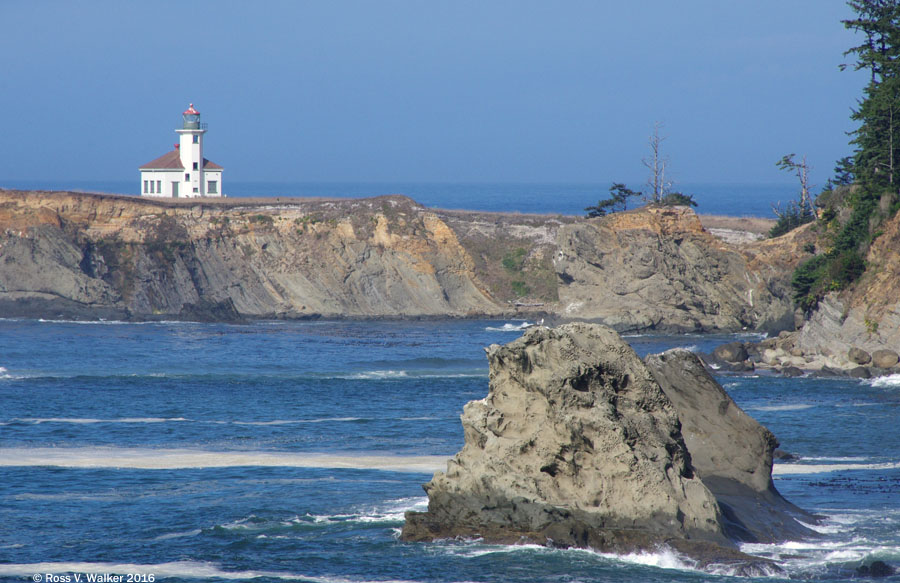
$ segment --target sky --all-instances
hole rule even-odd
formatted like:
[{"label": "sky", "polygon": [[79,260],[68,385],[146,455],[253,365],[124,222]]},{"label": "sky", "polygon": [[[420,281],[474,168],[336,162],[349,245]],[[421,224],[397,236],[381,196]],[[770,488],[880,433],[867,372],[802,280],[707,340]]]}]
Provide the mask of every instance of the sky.
[{"label": "sky", "polygon": [[172,149],[183,111],[193,102],[210,128],[205,139],[205,156],[225,167],[226,181],[608,183],[645,181],[649,137],[658,121],[672,179],[688,183],[784,183],[793,180],[774,165],[785,154],[805,155],[820,186],[831,176],[835,160],[851,153],[847,133],[856,127],[849,117],[862,92],[864,73],[838,70],[855,38],[839,21],[852,15],[843,0],[757,0],[748,3],[717,0],[558,0],[420,0],[102,1],[0,0],[0,186],[4,180],[138,180],[138,167]]}]

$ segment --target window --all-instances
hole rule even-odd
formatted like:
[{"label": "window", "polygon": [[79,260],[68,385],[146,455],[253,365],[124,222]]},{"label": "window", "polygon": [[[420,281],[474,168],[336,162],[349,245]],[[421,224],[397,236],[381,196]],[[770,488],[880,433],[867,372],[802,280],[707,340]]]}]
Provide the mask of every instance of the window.
[{"label": "window", "polygon": [[199,143],[199,135],[194,134],[193,137],[193,143],[195,143],[195,144]]},{"label": "window", "polygon": [[152,179],[150,182],[150,193],[155,193],[154,188],[154,182]]},{"label": "window", "polygon": [[193,170],[198,170],[198,162],[193,162]]},{"label": "window", "polygon": [[161,180],[157,180],[156,183],[156,187],[157,193],[161,194],[162,193]]},{"label": "window", "polygon": [[189,181],[190,179],[190,175],[189,173],[185,173],[185,177],[184,179],[185,181]]},{"label": "window", "polygon": [[208,185],[207,192],[210,194],[217,194],[217,181],[208,181]]},{"label": "window", "polygon": [[143,193],[146,194],[149,192],[148,187],[148,182],[149,181],[145,180],[143,182]]},{"label": "window", "polygon": [[194,193],[198,193],[199,192],[198,187],[194,187],[193,190]]}]

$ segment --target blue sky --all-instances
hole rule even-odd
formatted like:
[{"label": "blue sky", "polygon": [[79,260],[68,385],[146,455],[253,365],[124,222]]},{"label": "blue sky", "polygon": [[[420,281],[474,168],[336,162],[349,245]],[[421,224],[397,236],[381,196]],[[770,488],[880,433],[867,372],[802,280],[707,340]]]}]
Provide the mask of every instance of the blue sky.
[{"label": "blue sky", "polygon": [[846,132],[854,128],[848,117],[865,81],[863,74],[837,70],[854,38],[839,21],[851,15],[843,0],[757,0],[749,3],[718,0],[565,1],[429,0],[206,1],[176,2],[1,0],[0,5],[0,112],[0,180],[137,180],[137,167],[171,149],[181,112],[193,101],[209,126],[205,155],[225,167],[227,181],[632,182],[639,186],[647,174],[641,164],[655,120],[664,123],[664,147],[676,182],[770,183],[791,181],[774,164],[785,153],[807,154],[815,181],[820,187],[831,174],[834,160],[850,153]]}]

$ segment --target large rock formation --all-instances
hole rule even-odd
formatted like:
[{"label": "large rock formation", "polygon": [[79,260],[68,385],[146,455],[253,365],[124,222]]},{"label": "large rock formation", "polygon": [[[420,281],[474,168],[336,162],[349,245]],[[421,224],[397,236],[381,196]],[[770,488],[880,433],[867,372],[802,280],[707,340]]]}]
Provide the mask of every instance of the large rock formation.
[{"label": "large rock formation", "polygon": [[[676,352],[653,359],[649,369],[613,330],[599,325],[572,323],[555,329],[533,328],[511,344],[487,348],[491,371],[488,397],[466,404],[462,418],[466,445],[425,487],[430,500],[427,513],[409,512],[402,534],[403,540],[420,541],[459,536],[480,537],[487,541],[514,543],[520,541],[618,551],[653,548],[663,542],[705,561],[733,561],[739,558],[730,540],[774,540],[796,532],[760,523],[745,512],[757,512],[742,497],[761,508],[766,518],[788,523],[786,508],[767,509],[768,493],[780,500],[771,484],[772,435],[740,411],[697,363]],[[703,385],[692,394],[689,386],[697,377]],[[675,396],[675,402],[664,392],[656,378]],[[692,462],[691,442],[696,448],[698,462]],[[679,417],[690,432],[686,440]]]},{"label": "large rock formation", "polygon": [[779,330],[793,327],[793,307],[784,270],[771,271],[761,264],[751,269],[751,259],[705,231],[696,215],[685,207],[651,207],[628,213],[617,213],[604,218],[565,226],[560,229],[556,266],[562,284],[559,292],[562,314],[571,317],[599,321],[621,332],[651,329],[674,332],[753,329],[758,330]]}]

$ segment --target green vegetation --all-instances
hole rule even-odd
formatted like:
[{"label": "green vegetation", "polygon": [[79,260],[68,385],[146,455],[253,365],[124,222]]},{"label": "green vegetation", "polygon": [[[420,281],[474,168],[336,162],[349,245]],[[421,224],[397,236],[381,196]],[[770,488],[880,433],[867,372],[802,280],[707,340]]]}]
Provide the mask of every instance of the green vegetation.
[{"label": "green vegetation", "polygon": [[505,270],[513,274],[518,273],[522,271],[527,253],[526,249],[519,247],[509,252],[502,258],[501,263]]},{"label": "green vegetation", "polygon": [[613,212],[626,211],[628,206],[628,198],[642,197],[649,205],[666,206],[697,206],[697,202],[693,199],[693,195],[676,192],[671,190],[673,183],[665,178],[668,167],[668,158],[662,155],[661,146],[666,137],[660,135],[661,124],[658,122],[654,124],[654,130],[649,140],[650,156],[641,160],[650,173],[647,184],[651,192],[647,195],[639,191],[630,190],[624,183],[613,183],[609,190],[610,198],[599,200],[597,204],[585,208],[588,218],[601,217]]},{"label": "green vegetation", "polygon": [[621,210],[627,210],[627,199],[643,195],[638,191],[634,191],[628,188],[622,183],[613,183],[609,190],[611,197],[607,199],[603,199],[599,200],[597,205],[587,207],[583,210],[588,211],[587,217],[590,218],[604,216],[609,212],[615,212]]},{"label": "green vegetation", "polygon": [[795,154],[791,153],[782,157],[776,164],[780,169],[790,173],[796,174],[800,184],[800,189],[798,200],[791,202],[787,209],[781,209],[779,205],[773,209],[778,219],[777,224],[769,232],[770,237],[776,237],[791,231],[800,226],[812,222],[816,218],[810,193],[809,176],[810,169],[805,156],[798,162],[794,159]]},{"label": "green vegetation", "polygon": [[822,210],[819,220],[826,244],[825,252],[806,261],[797,268],[792,280],[795,302],[805,310],[813,309],[825,293],[846,288],[860,278],[866,269],[864,258],[872,241],[880,234],[879,227],[885,219],[894,215],[900,206],[897,195],[900,184],[900,62],[900,0],[851,0],[847,3],[855,13],[855,18],[843,21],[845,27],[859,34],[863,42],[844,53],[857,59],[851,66],[856,70],[866,70],[871,74],[858,106],[850,118],[860,124],[852,134],[853,156],[840,159],[835,166],[835,178],[829,181],[817,204]]}]

